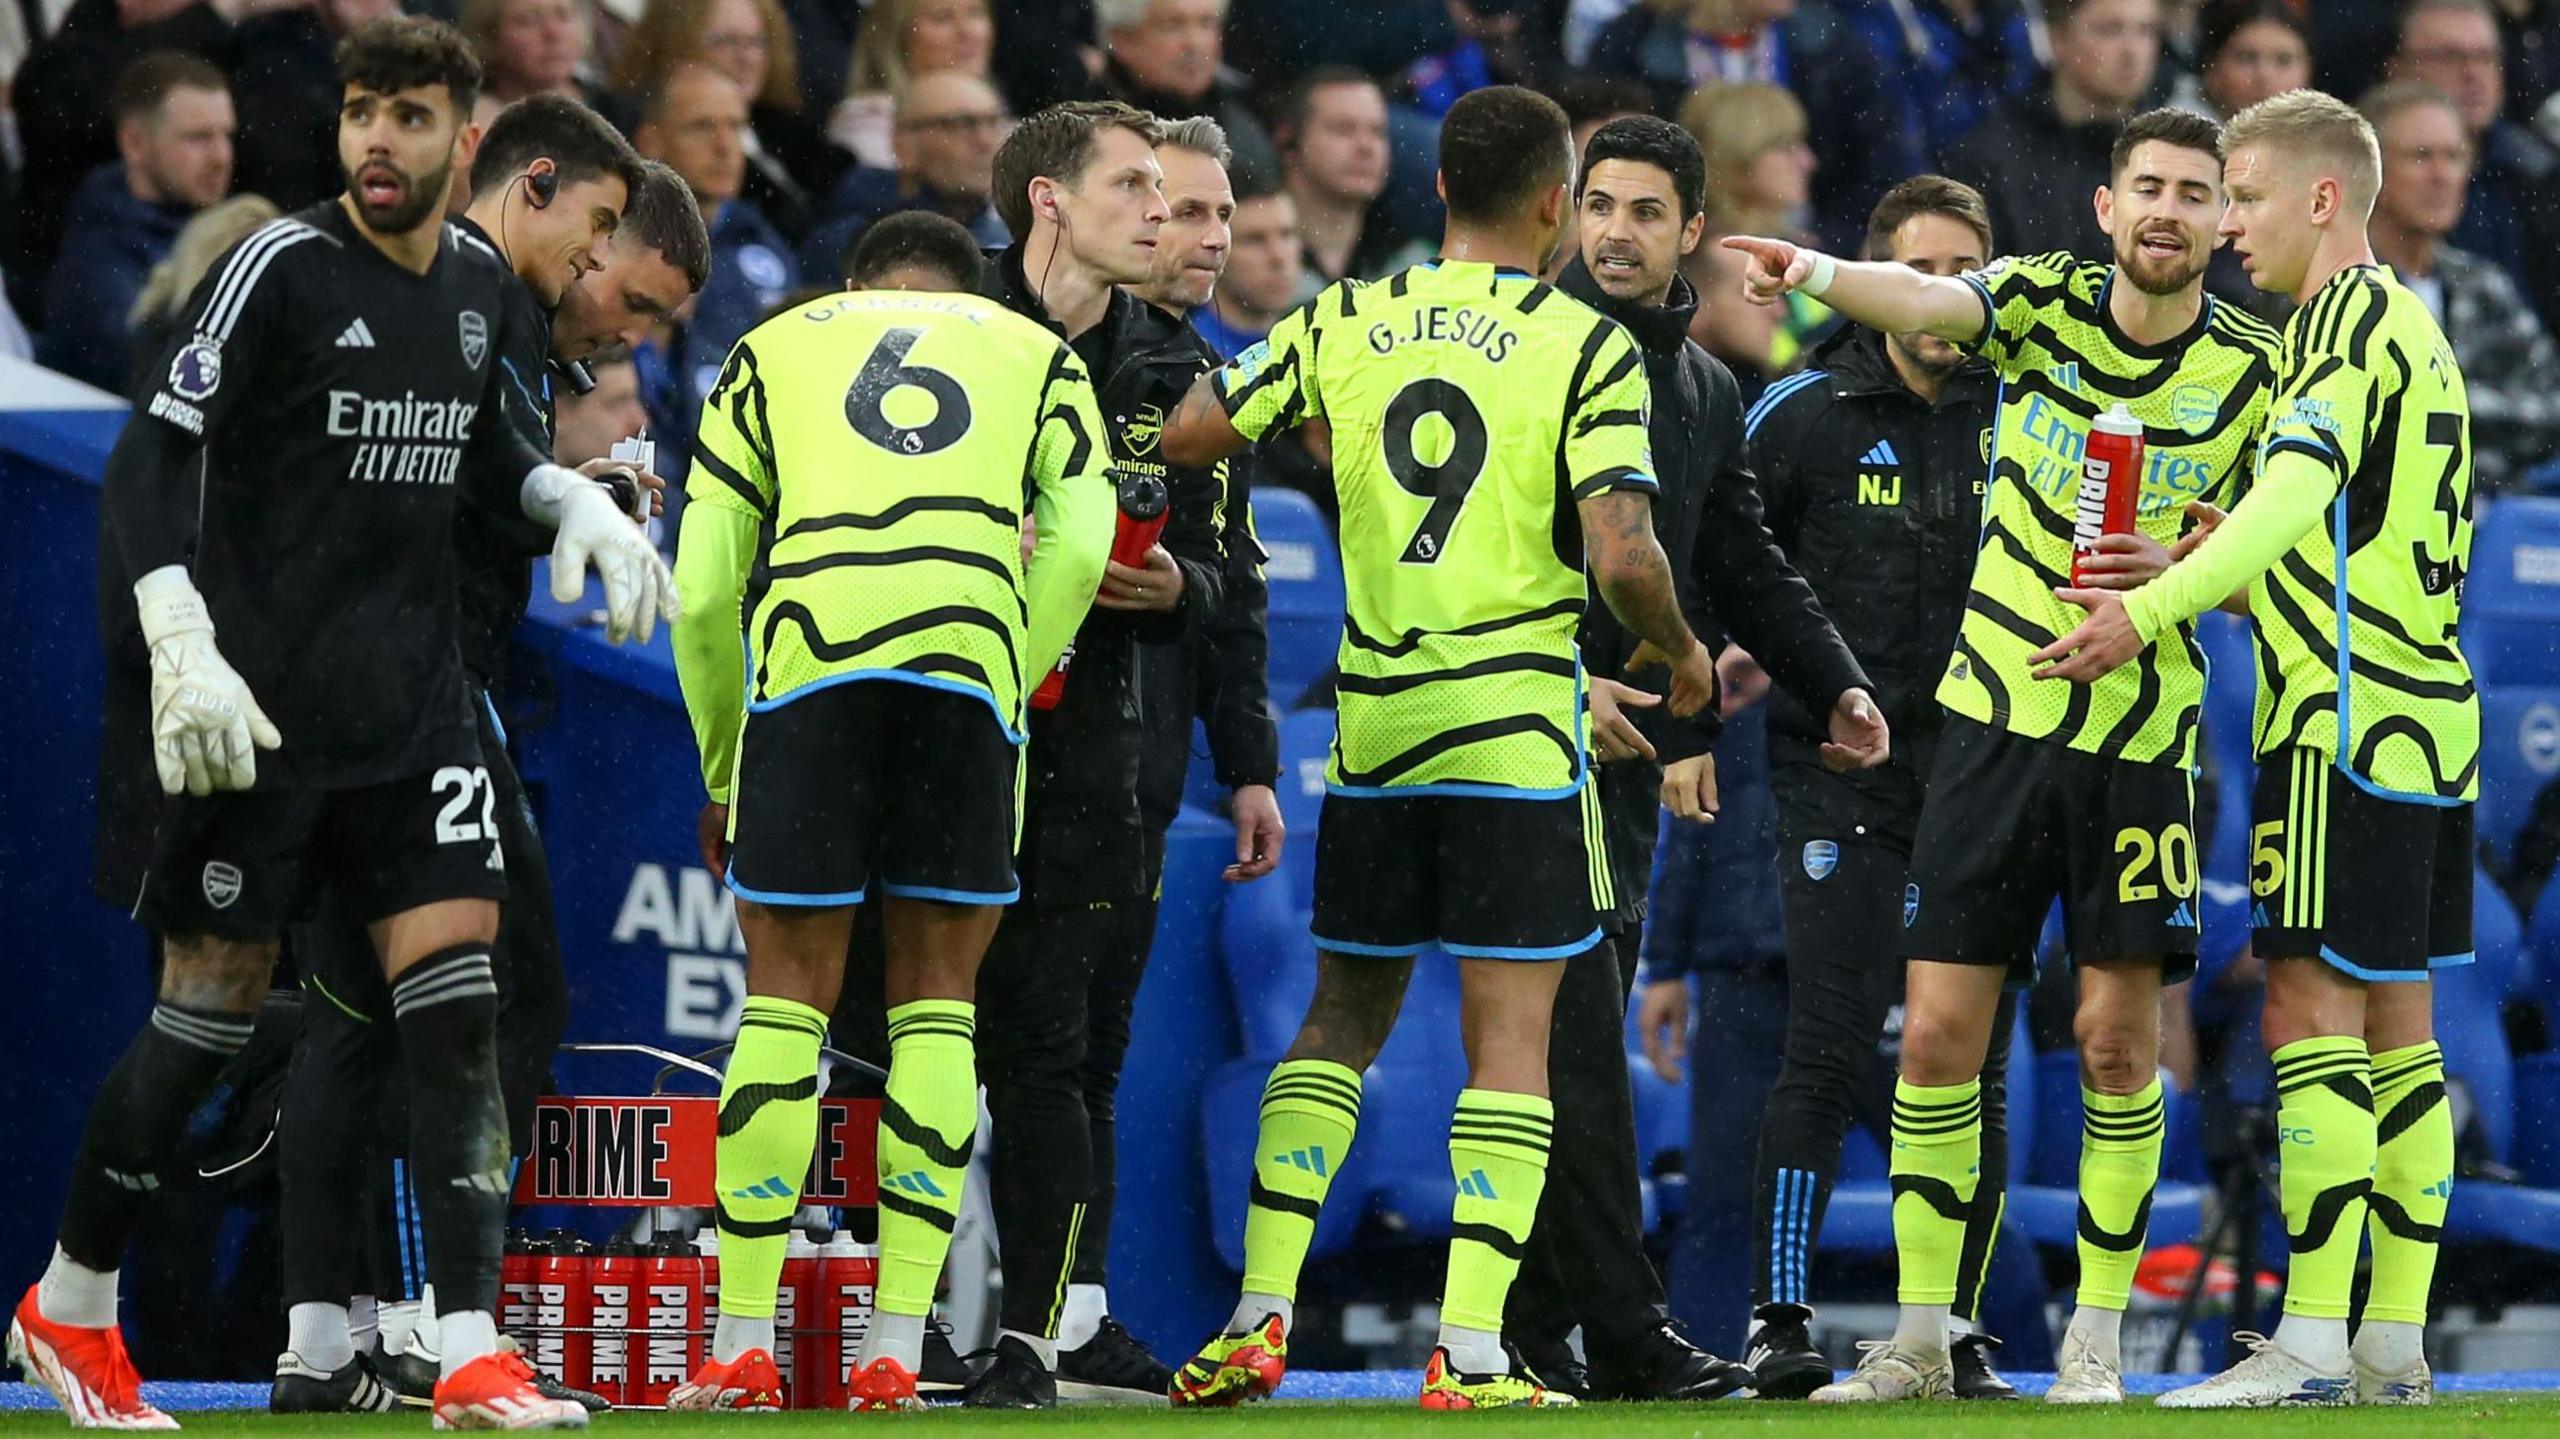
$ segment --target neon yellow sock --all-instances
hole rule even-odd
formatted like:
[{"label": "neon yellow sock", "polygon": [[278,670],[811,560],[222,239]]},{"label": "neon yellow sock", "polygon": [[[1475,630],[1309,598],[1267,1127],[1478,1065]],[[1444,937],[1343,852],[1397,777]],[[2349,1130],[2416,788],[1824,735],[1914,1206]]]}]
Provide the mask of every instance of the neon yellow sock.
[{"label": "neon yellow sock", "polygon": [[1356,1133],[1361,1097],[1361,1076],[1346,1066],[1322,1060],[1289,1060],[1276,1066],[1265,1086],[1256,1141],[1254,1176],[1246,1222],[1244,1290],[1291,1300],[1326,1195]]},{"label": "neon yellow sock", "polygon": [[1461,1091],[1451,1123],[1449,1146],[1457,1190],[1442,1310],[1442,1324],[1499,1334],[1505,1303],[1535,1221],[1552,1144],[1553,1104],[1544,1096],[1471,1088]]},{"label": "neon yellow sock", "polygon": [[725,1315],[755,1319],[771,1318],[789,1229],[816,1144],[818,1052],[827,1018],[813,1008],[784,998],[748,996],[722,1087],[715,1162],[716,1216],[720,1240],[720,1308]]},{"label": "neon yellow sock", "polygon": [[2350,1294],[2376,1162],[2376,1132],[2367,1046],[2360,1037],[2320,1036],[2285,1045],[2273,1054],[2279,1101],[2280,1192],[2291,1252],[2283,1312],[2321,1319],[2345,1319],[2350,1314]]},{"label": "neon yellow sock", "polygon": [[955,1000],[919,1000],[895,1007],[887,1015],[892,1060],[878,1129],[880,1270],[875,1302],[882,1313],[918,1316],[928,1314],[949,1247],[974,1146],[978,1099],[974,1044],[974,1003]]},{"label": "neon yellow sock", "polygon": [[1898,1299],[1904,1305],[1947,1307],[1954,1301],[1965,1233],[1978,1186],[1981,1137],[1980,1083],[1978,1078],[1950,1086],[1918,1086],[1898,1079],[1894,1094],[1890,1172],[1893,1224],[1899,1272]]},{"label": "neon yellow sock", "polygon": [[2080,1269],[2077,1299],[2080,1305],[2120,1311],[2128,1306],[2132,1280],[2141,1258],[2159,1171],[2165,1131],[2164,1089],[2156,1075],[2147,1086],[2131,1095],[2109,1095],[2083,1088],[2084,1128],[2080,1165],[2077,1247]]},{"label": "neon yellow sock", "polygon": [[2373,1094],[2377,1123],[2377,1150],[2369,1212],[2371,1271],[2364,1320],[2424,1325],[2451,1182],[2454,1158],[2454,1132],[2445,1092],[2442,1053],[2437,1043],[2429,1042],[2372,1055]]}]

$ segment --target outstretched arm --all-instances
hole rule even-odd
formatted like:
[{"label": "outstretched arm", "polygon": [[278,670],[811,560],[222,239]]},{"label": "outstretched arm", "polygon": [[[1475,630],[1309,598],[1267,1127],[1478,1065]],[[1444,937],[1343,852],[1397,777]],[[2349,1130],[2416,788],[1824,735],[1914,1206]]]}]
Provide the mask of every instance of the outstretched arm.
[{"label": "outstretched arm", "polygon": [[1744,279],[1745,296],[1755,304],[1771,305],[1798,290],[1857,321],[1891,333],[1924,331],[1958,344],[1972,344],[1982,339],[1991,318],[1981,291],[1962,279],[1927,275],[1898,263],[1843,260],[1783,240],[1731,235],[1721,245],[1749,257]]},{"label": "outstretched arm", "polygon": [[1239,452],[1249,441],[1236,429],[1213,383],[1213,371],[1200,376],[1187,391],[1172,416],[1167,419],[1159,441],[1160,454],[1169,465],[1190,467],[1205,466]]}]

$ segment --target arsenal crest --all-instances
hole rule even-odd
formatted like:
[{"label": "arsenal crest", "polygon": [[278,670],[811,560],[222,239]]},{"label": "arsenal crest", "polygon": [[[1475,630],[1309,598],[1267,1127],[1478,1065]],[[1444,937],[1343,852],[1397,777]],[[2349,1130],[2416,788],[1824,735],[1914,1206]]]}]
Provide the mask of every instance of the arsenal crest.
[{"label": "arsenal crest", "polygon": [[464,311],[458,316],[461,351],[467,366],[475,370],[481,367],[487,355],[489,338],[486,317],[479,311]]}]

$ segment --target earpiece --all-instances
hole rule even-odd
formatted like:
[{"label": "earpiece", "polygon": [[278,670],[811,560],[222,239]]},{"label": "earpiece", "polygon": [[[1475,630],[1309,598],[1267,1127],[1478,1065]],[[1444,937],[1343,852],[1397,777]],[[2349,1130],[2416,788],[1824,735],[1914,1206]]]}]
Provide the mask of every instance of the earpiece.
[{"label": "earpiece", "polygon": [[557,170],[541,170],[528,173],[526,180],[532,207],[538,209],[547,208],[554,200],[559,188],[559,176]]}]

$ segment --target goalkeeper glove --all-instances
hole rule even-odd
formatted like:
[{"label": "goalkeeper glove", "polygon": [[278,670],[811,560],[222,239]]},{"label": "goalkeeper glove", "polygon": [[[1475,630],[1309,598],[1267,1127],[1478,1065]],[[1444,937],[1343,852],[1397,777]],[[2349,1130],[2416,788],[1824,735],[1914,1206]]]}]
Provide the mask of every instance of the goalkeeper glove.
[{"label": "goalkeeper glove", "polygon": [[551,560],[551,589],[556,602],[572,603],[584,592],[585,571],[591,563],[605,584],[608,641],[618,644],[635,635],[644,645],[652,636],[660,616],[672,621],[681,614],[673,574],[630,515],[617,505],[609,488],[560,465],[537,465],[525,478],[520,498],[527,516],[557,529]]},{"label": "goalkeeper glove", "polygon": [[205,796],[216,790],[247,790],[256,782],[256,749],[279,749],[282,739],[239,675],[216,648],[214,629],[203,599],[183,566],[169,564],[144,575],[134,586],[142,632],[151,654],[151,720],[156,768],[164,792]]}]

